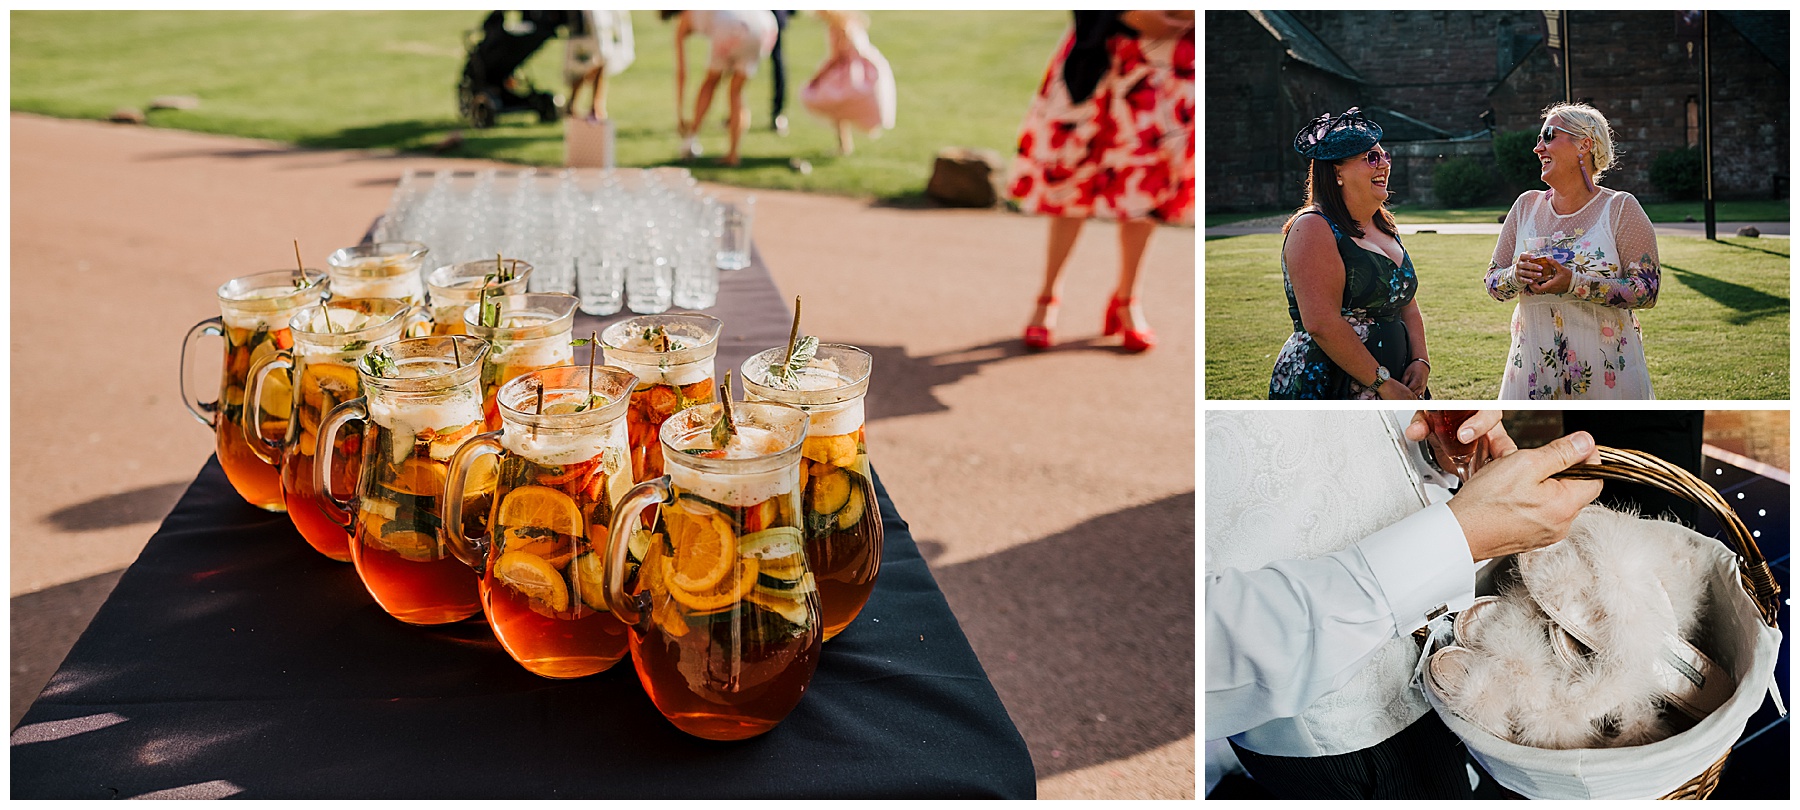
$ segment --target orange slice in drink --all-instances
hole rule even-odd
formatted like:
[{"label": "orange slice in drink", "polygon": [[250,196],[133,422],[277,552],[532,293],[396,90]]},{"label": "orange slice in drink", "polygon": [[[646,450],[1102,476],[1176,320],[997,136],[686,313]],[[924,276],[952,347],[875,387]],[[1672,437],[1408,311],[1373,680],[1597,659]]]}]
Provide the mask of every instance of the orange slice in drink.
[{"label": "orange slice in drink", "polygon": [[377,542],[391,551],[408,560],[415,561],[429,561],[437,558],[437,539],[434,535],[408,530],[395,530],[376,536]]},{"label": "orange slice in drink", "polygon": [[570,497],[559,491],[544,486],[528,485],[511,490],[502,501],[495,518],[496,525],[503,528],[536,528],[571,537],[582,537],[584,521],[577,505]]},{"label": "orange slice in drink", "polygon": [[354,397],[359,385],[357,374],[352,367],[332,363],[317,362],[305,364],[302,384],[304,401],[313,404],[319,404],[323,395],[328,393],[335,401],[345,401]]},{"label": "orange slice in drink", "polygon": [[552,610],[558,612],[566,611],[569,606],[569,593],[562,574],[542,558],[525,552],[511,551],[501,555],[494,563],[493,577],[522,594],[547,606]]},{"label": "orange slice in drink", "polygon": [[464,489],[465,499],[493,493],[497,485],[499,465],[498,456],[494,454],[484,454],[477,457],[471,462]]},{"label": "orange slice in drink", "polygon": [[724,579],[737,559],[737,543],[728,521],[721,514],[671,514],[670,519],[674,552],[670,559],[669,584],[674,588],[693,593],[709,592]]},{"label": "orange slice in drink", "polygon": [[395,474],[388,484],[391,489],[407,494],[424,497],[435,497],[442,494],[445,486],[446,474],[444,467],[416,458],[407,458],[401,462]]},{"label": "orange slice in drink", "polygon": [[680,575],[673,558],[665,558],[665,564],[671,568],[664,573],[668,591],[674,600],[690,610],[698,612],[711,612],[726,608],[743,599],[756,586],[758,570],[758,559],[751,557],[738,558],[735,575],[722,576],[711,588],[701,591],[691,591],[676,585],[676,578]]}]

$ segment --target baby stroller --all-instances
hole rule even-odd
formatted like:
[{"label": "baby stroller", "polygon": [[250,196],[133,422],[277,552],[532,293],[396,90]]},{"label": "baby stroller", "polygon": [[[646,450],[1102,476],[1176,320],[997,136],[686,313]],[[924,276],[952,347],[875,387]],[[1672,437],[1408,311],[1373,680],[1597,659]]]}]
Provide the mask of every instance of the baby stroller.
[{"label": "baby stroller", "polygon": [[494,11],[484,20],[480,31],[465,32],[465,45],[468,55],[458,88],[459,114],[475,128],[490,128],[500,114],[534,110],[542,123],[554,122],[559,115],[554,94],[538,90],[525,78],[515,75],[520,67],[546,42],[555,37],[568,18],[565,11],[524,11],[518,23],[508,27],[505,11]]}]

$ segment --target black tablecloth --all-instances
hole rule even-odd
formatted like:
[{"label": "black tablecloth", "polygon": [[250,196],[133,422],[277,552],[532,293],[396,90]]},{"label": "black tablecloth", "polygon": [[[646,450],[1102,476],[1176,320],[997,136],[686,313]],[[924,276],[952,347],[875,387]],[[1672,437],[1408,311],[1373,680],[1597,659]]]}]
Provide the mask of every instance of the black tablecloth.
[{"label": "black tablecloth", "polygon": [[[654,710],[628,660],[592,677],[560,682],[532,675],[510,660],[480,618],[440,628],[409,627],[386,615],[370,598],[350,565],[329,561],[305,544],[286,517],[250,508],[232,490],[215,459],[210,460],[118,585],[12,735],[12,798],[210,797],[423,798],[602,797],[1034,797],[1036,775],[1024,745],[877,476],[876,486],[886,537],[881,574],[871,600],[853,625],[826,645],[816,674],[797,710],[768,734],[734,744],[699,740],[677,730]],[[760,267],[723,274],[721,370],[787,338],[785,323],[774,334],[769,309],[780,297]]]}]

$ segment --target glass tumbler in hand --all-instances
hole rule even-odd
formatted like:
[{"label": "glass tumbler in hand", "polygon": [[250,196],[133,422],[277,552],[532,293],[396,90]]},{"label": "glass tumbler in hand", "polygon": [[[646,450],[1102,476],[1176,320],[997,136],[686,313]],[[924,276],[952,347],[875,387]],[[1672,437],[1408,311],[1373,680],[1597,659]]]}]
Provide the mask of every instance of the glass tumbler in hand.
[{"label": "glass tumbler in hand", "polygon": [[1471,442],[1462,442],[1457,435],[1464,424],[1479,412],[1474,410],[1435,410],[1426,412],[1431,429],[1427,441],[1439,465],[1446,472],[1454,475],[1465,483],[1491,458],[1491,452],[1486,435],[1475,436]]}]

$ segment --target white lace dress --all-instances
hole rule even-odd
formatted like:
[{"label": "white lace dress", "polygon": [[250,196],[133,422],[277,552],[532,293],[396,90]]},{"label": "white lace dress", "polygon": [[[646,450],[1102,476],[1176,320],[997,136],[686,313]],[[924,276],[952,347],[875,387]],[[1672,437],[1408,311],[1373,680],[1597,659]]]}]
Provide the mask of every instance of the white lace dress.
[{"label": "white lace dress", "polygon": [[[1632,194],[1602,188],[1584,207],[1568,215],[1557,214],[1542,191],[1525,192],[1514,204],[1500,233],[1486,278],[1486,287],[1494,300],[1519,300],[1511,322],[1511,341],[1499,395],[1500,399],[1653,399],[1640,326],[1633,310],[1654,307],[1660,286],[1660,268],[1654,228]],[[1532,294],[1518,281],[1513,264],[1530,238],[1547,238],[1551,254],[1574,273],[1571,289],[1564,294]]]},{"label": "white lace dress", "polygon": [[[1225,569],[1252,570],[1283,559],[1310,559],[1342,550],[1426,507],[1432,499],[1418,466],[1422,461],[1401,434],[1410,411],[1310,410],[1306,411],[1209,411],[1206,416],[1206,517],[1204,567],[1209,574]],[[1297,716],[1277,719],[1231,738],[1248,749],[1285,756],[1319,756],[1362,750],[1391,737],[1422,716],[1429,708],[1421,693],[1409,685],[1420,650],[1410,635],[1389,639],[1342,687],[1320,698]]]}]

